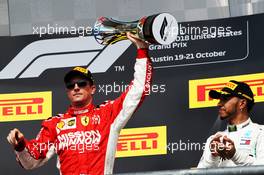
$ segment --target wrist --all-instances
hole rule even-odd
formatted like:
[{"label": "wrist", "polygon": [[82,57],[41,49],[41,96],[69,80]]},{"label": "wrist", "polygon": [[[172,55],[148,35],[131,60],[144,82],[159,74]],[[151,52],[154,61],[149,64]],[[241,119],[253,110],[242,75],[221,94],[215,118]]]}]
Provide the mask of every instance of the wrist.
[{"label": "wrist", "polygon": [[220,161],[220,159],[219,155],[214,155],[210,154],[207,158],[207,161],[210,162],[217,162],[219,159]]},{"label": "wrist", "polygon": [[137,49],[137,58],[144,58],[148,57],[148,48],[141,48]]},{"label": "wrist", "polygon": [[137,45],[137,47],[136,45],[137,49],[148,49],[148,45]]},{"label": "wrist", "polygon": [[18,142],[14,147],[15,150],[19,152],[23,151],[24,150],[26,146],[26,142],[24,138],[21,138]]}]

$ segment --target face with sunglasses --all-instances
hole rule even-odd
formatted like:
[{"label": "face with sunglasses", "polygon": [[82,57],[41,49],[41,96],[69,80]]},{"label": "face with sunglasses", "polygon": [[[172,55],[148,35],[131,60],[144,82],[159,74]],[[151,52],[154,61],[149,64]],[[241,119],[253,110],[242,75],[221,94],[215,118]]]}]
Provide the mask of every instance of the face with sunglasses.
[{"label": "face with sunglasses", "polygon": [[78,77],[76,77],[72,79],[67,83],[66,84],[67,94],[72,106],[78,108],[84,107],[85,106],[92,102],[92,96],[95,92],[96,88],[95,89],[95,85],[91,85],[91,84],[88,80]]}]

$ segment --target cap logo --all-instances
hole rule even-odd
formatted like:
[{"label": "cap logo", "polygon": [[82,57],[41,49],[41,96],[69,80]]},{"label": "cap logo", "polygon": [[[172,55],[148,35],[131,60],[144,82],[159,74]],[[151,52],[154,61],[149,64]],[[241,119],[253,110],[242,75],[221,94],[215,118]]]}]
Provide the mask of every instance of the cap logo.
[{"label": "cap logo", "polygon": [[88,74],[88,69],[86,69],[82,67],[76,67],[72,70],[75,70],[81,72],[85,74]]},{"label": "cap logo", "polygon": [[221,90],[220,93],[224,95],[227,95],[231,93],[226,92]]},{"label": "cap logo", "polygon": [[237,93],[248,99],[252,101],[254,101],[252,100],[254,99],[249,96],[240,92]]},{"label": "cap logo", "polygon": [[228,82],[227,84],[226,82],[226,87],[234,91],[234,90],[238,85],[232,82]]}]

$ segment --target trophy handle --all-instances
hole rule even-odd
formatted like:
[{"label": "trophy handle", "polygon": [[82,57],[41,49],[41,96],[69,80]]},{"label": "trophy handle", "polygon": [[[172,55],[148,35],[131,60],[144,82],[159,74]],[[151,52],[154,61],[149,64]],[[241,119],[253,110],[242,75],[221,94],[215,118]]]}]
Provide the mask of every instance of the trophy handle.
[{"label": "trophy handle", "polygon": [[105,45],[109,44],[113,44],[119,41],[127,39],[126,32],[130,32],[136,35],[143,40],[148,42],[152,44],[162,44],[166,45],[170,44],[175,41],[177,36],[178,30],[178,26],[177,21],[171,14],[167,13],[162,13],[153,15],[144,17],[139,20],[128,22],[119,21],[111,18],[101,17],[96,21],[94,28],[94,35],[97,42]]},{"label": "trophy handle", "polygon": [[138,19],[137,21],[125,22],[119,21],[112,18],[100,17],[96,22],[94,26],[94,30],[93,33],[96,40],[99,44],[113,44],[119,41],[128,39],[127,38],[126,36],[126,32],[130,32],[137,35],[138,31],[137,27],[138,23]]}]

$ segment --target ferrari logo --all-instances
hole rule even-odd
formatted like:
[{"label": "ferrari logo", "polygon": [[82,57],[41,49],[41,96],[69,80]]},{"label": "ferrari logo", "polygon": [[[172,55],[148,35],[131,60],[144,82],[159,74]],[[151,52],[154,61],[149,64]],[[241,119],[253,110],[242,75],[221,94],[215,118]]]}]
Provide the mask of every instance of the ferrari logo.
[{"label": "ferrari logo", "polygon": [[81,117],[81,122],[83,126],[87,126],[89,123],[89,117],[88,116],[85,116]]}]

